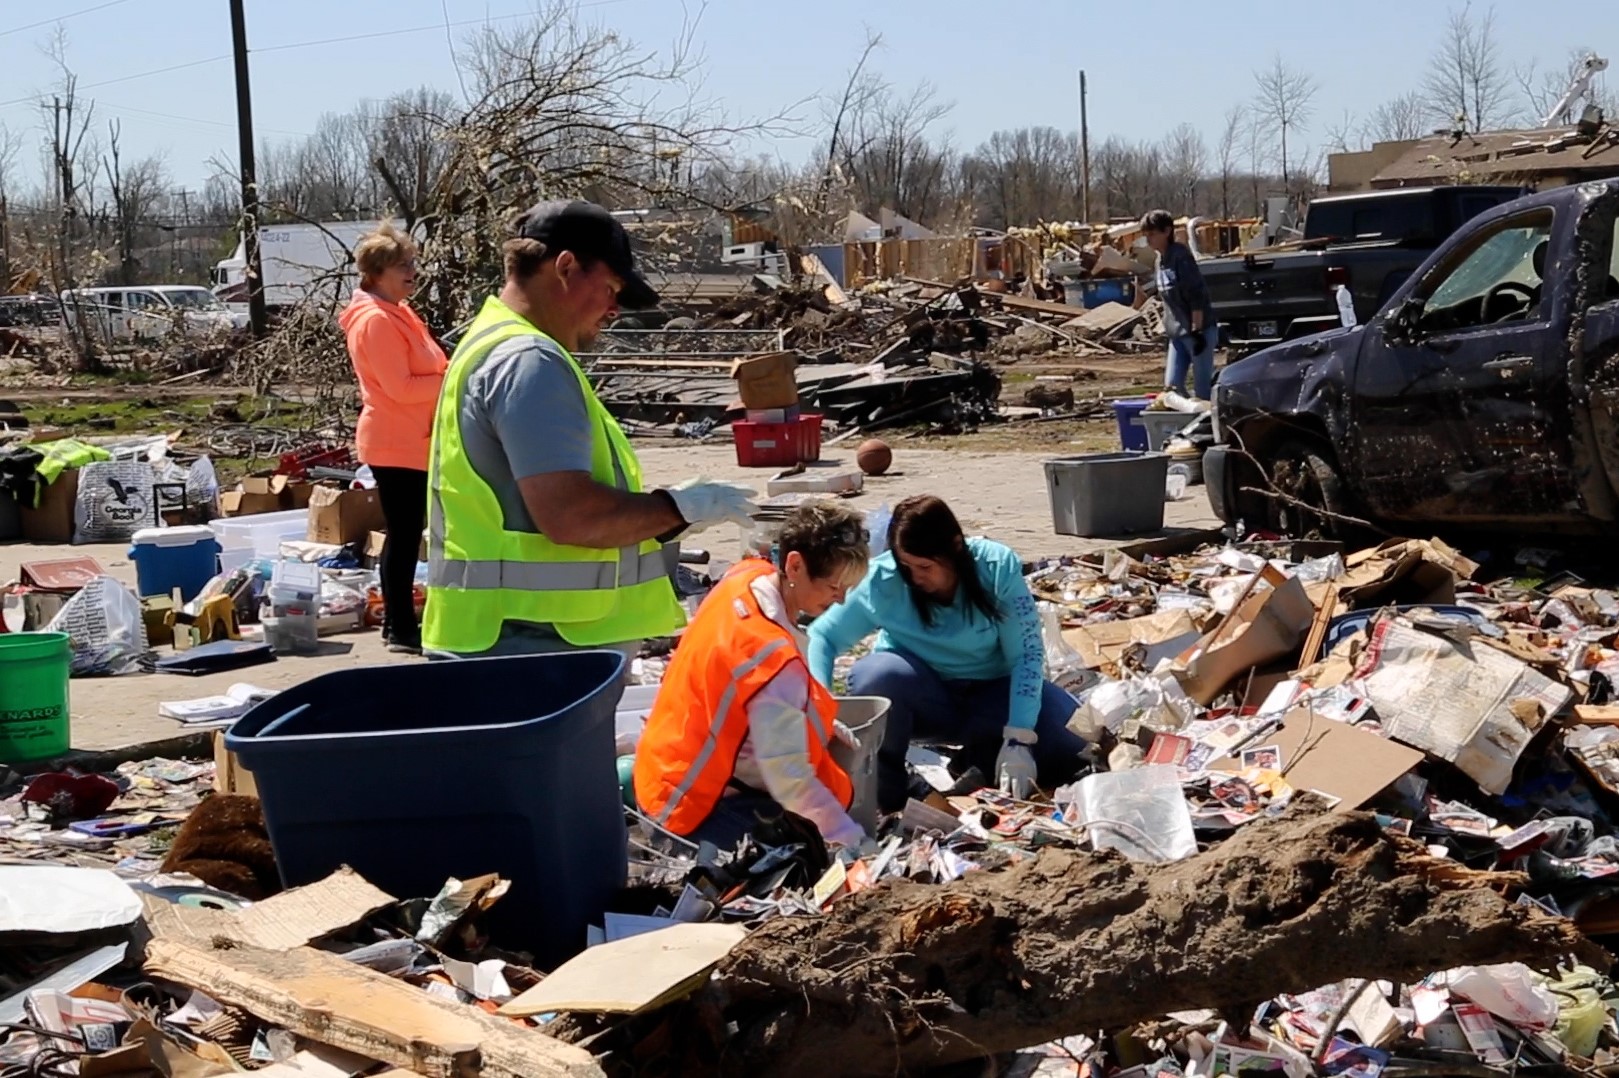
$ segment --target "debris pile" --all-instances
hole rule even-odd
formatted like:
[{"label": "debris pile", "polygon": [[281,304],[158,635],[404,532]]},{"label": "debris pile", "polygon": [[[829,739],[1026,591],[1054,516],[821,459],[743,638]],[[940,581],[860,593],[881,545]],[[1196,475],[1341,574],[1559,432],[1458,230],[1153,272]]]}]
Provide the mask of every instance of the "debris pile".
[{"label": "debris pile", "polygon": [[[638,433],[668,433],[703,420],[702,434],[739,409],[728,376],[729,361],[750,354],[787,350],[797,355],[801,402],[806,411],[820,413],[842,433],[930,423],[952,432],[1009,417],[1000,407],[1000,367],[1032,357],[1081,359],[1153,352],[1162,348],[1162,318],[1153,299],[1141,311],[1113,302],[1089,309],[974,287],[902,278],[876,282],[846,296],[834,285],[767,286],[734,296],[714,310],[676,319],[655,331],[631,331],[625,340],[608,339],[584,360],[598,394],[611,412]],[[756,339],[773,330],[774,341]]]}]

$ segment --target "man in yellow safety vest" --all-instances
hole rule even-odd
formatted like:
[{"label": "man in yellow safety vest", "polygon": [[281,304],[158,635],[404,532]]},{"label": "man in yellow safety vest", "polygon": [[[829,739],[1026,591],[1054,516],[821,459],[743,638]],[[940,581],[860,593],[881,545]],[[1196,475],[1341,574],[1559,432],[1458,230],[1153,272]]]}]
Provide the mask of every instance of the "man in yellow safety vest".
[{"label": "man in yellow safety vest", "polygon": [[746,487],[699,480],[645,492],[639,460],[618,424],[599,401],[574,357],[620,310],[654,307],[659,297],[636,271],[627,232],[608,211],[586,201],[541,202],[521,217],[504,249],[505,284],[498,297],[489,297],[452,356],[434,417],[429,482],[429,569],[422,647],[434,658],[504,655],[606,647],[633,653],[643,639],[670,634],[685,624],[662,546],[686,530],[731,521],[748,526],[754,492]]}]

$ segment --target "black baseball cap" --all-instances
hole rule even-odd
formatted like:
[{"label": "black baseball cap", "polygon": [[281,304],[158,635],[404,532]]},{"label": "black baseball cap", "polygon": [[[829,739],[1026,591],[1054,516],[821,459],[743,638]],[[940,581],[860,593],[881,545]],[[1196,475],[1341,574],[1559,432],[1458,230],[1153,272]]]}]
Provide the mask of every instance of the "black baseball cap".
[{"label": "black baseball cap", "polygon": [[618,297],[619,306],[628,310],[646,309],[658,306],[659,295],[636,270],[629,237],[623,226],[609,211],[593,203],[580,200],[558,200],[537,203],[515,221],[515,236],[541,241],[553,254],[571,250],[578,258],[604,262],[625,284]]}]

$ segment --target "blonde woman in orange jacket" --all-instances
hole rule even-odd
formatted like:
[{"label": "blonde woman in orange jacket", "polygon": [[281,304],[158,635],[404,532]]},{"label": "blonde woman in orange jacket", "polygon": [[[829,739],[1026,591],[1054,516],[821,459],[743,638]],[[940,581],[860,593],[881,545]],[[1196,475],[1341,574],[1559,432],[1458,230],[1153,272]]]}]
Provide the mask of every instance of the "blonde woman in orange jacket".
[{"label": "blonde woman in orange jacket", "polygon": [[429,450],[434,410],[447,365],[446,357],[426,326],[406,302],[415,289],[417,248],[411,239],[386,222],[375,232],[361,239],[354,252],[361,283],[339,319],[360,387],[363,408],[356,428],[357,455],[373,472],[387,528],[380,573],[384,607],[384,638],[390,651],[419,653],[420,633],[413,602],[415,568],[426,512]]}]

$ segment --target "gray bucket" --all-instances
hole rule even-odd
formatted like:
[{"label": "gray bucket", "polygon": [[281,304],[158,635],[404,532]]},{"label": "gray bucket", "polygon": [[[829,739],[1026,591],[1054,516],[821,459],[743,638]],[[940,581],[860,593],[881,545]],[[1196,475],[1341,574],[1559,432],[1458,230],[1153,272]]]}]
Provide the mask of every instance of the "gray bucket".
[{"label": "gray bucket", "polygon": [[891,703],[886,697],[840,697],[837,718],[860,740],[860,749],[852,750],[835,738],[830,745],[832,759],[849,775],[853,788],[853,797],[849,811],[851,817],[871,834],[875,833],[879,816],[877,793],[877,755],[886,729],[886,719]]}]

